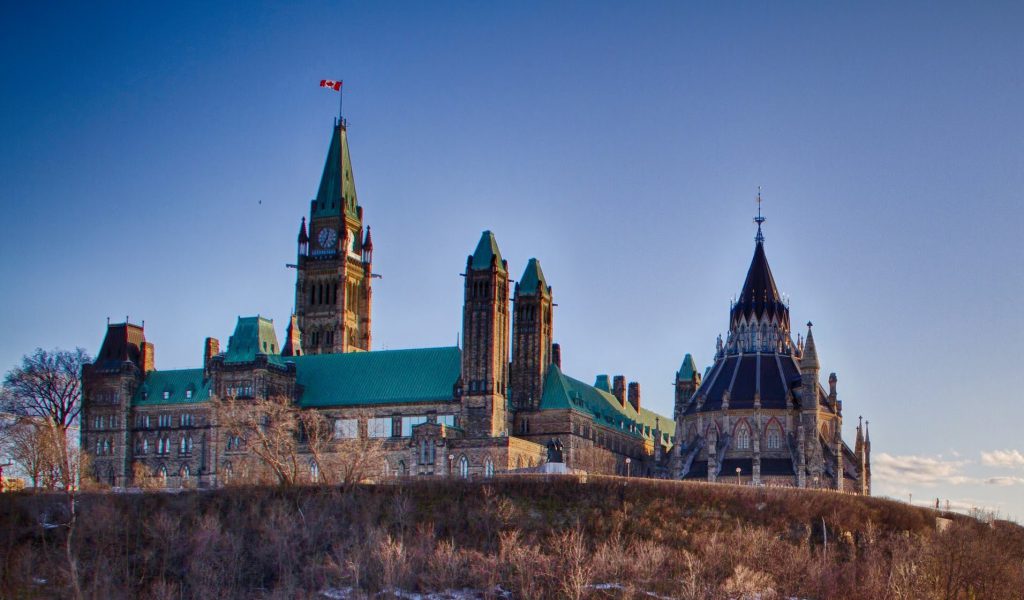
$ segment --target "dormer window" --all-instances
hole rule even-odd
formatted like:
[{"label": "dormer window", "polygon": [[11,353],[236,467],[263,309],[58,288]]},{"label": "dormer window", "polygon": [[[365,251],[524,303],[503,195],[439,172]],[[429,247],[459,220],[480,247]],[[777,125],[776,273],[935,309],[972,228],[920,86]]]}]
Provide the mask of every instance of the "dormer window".
[{"label": "dormer window", "polygon": [[163,399],[165,400],[169,399],[170,395],[170,392],[168,391],[164,391],[163,394]]},{"label": "dormer window", "polygon": [[192,397],[192,393],[193,393],[191,389],[187,389],[185,392],[185,398],[187,399],[191,399]]}]

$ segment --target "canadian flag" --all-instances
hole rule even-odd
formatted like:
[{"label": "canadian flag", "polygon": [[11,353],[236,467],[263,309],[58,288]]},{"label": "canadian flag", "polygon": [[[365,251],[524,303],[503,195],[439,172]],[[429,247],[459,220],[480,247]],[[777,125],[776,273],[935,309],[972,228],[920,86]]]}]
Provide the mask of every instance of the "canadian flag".
[{"label": "canadian flag", "polygon": [[320,87],[333,89],[335,91],[340,91],[343,83],[342,81],[326,80],[320,80]]}]

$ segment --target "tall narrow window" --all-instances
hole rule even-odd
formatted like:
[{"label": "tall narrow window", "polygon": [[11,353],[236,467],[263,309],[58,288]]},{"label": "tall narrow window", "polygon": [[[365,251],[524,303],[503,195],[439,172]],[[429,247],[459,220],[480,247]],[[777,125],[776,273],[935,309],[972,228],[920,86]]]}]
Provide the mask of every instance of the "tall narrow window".
[{"label": "tall narrow window", "polygon": [[741,423],[737,429],[737,448],[743,450],[748,450],[750,447],[750,431],[748,427],[745,423]]},{"label": "tall narrow window", "polygon": [[464,478],[464,479],[469,477],[469,468],[468,459],[464,455],[459,458],[459,469],[460,477]]},{"label": "tall narrow window", "polygon": [[494,464],[491,458],[489,456],[485,462],[485,470],[484,474],[486,478],[491,478],[494,474]]}]

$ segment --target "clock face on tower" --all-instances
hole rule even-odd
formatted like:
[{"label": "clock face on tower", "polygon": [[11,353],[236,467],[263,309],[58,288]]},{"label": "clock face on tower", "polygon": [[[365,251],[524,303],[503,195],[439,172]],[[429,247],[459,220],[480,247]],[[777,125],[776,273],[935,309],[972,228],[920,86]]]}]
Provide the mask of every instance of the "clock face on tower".
[{"label": "clock face on tower", "polygon": [[333,249],[336,247],[337,237],[337,232],[332,228],[326,227],[319,230],[317,238],[320,248],[325,249]]}]

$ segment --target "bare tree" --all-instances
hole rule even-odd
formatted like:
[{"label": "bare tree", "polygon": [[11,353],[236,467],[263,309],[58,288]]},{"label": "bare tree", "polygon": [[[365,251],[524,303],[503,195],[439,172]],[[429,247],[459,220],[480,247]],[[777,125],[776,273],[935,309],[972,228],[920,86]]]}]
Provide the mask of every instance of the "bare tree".
[{"label": "bare tree", "polygon": [[228,398],[215,401],[216,422],[223,433],[241,440],[246,455],[234,459],[232,483],[274,483],[285,486],[306,482],[350,486],[369,478],[380,470],[384,456],[382,440],[368,438],[336,439],[331,421],[318,410],[301,408],[287,397],[277,396],[271,398],[251,400]]},{"label": "bare tree", "polygon": [[13,424],[6,428],[5,452],[29,480],[32,487],[53,489],[55,485],[55,469],[50,459],[52,455],[48,450],[47,436],[48,428],[39,427],[36,419],[25,417],[19,417]]},{"label": "bare tree", "polygon": [[1,401],[4,409],[15,414],[47,418],[64,432],[77,421],[81,408],[81,371],[83,365],[92,361],[83,348],[67,351],[58,349],[51,351],[38,348],[30,355],[23,356],[21,365],[10,370],[4,380]]}]

